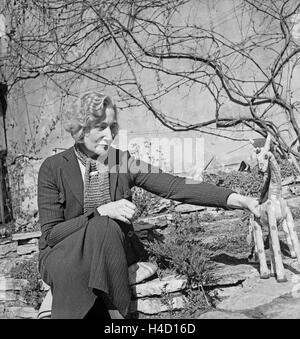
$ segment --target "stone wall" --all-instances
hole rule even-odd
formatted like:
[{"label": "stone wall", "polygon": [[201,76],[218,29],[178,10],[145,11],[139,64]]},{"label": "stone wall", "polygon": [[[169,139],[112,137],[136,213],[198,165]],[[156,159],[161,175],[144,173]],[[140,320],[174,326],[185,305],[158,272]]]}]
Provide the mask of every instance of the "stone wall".
[{"label": "stone wall", "polygon": [[0,318],[14,318],[19,319],[25,318],[34,319],[37,315],[37,310],[27,304],[21,295],[21,290],[28,284],[28,280],[18,279],[13,279],[11,276],[11,272],[12,268],[19,263],[23,262],[26,260],[32,260],[34,256],[38,254],[38,239],[41,233],[39,232],[33,232],[29,233],[21,233],[12,235],[11,240],[2,241],[0,244]]}]

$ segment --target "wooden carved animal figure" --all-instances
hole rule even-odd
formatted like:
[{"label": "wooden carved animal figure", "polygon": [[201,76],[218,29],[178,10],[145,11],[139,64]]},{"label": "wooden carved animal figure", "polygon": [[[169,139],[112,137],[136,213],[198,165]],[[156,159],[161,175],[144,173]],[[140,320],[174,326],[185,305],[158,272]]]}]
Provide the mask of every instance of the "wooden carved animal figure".
[{"label": "wooden carved animal figure", "polygon": [[[262,148],[256,148],[256,151],[259,170],[265,174],[266,178],[263,190],[262,191],[260,205],[260,217],[258,218],[252,215],[250,219],[250,224],[255,246],[255,251],[258,256],[260,265],[260,278],[267,279],[271,276],[275,276],[278,282],[285,282],[287,281],[283,264],[278,231],[278,227],[281,225],[285,234],[291,257],[297,258],[300,266],[300,246],[291,212],[286,202],[282,196],[282,190],[280,168],[276,160],[274,155],[271,151],[271,135],[268,135],[265,144]],[[263,236],[262,227],[267,227],[269,232],[269,242],[271,262],[271,272],[267,265]]]}]

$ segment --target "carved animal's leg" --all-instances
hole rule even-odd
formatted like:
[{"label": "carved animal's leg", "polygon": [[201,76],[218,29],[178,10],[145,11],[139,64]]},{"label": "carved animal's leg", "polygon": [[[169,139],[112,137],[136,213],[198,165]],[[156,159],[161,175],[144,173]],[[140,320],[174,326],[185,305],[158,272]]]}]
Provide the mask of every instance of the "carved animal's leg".
[{"label": "carved animal's leg", "polygon": [[270,231],[272,250],[271,248],[271,253],[273,252],[275,264],[275,270],[278,283],[279,282],[285,282],[287,281],[283,264],[282,259],[280,247],[279,236],[277,226],[275,210],[271,203],[267,203],[267,210],[268,220]]},{"label": "carved animal's leg", "polygon": [[256,246],[259,259],[260,267],[260,275],[261,279],[268,279],[270,276],[270,272],[268,268],[266,258],[264,246],[263,235],[261,227],[258,221],[255,217],[253,221],[252,219],[253,225],[254,238]]},{"label": "carved animal's leg", "polygon": [[292,242],[296,256],[300,266],[300,245],[295,226],[292,214],[289,208],[287,206],[286,210],[287,214],[287,226],[289,230]]},{"label": "carved animal's leg", "polygon": [[255,244],[256,245],[252,246],[250,255],[248,257],[248,262],[251,263],[257,263],[259,260],[258,255],[258,251],[256,243],[255,237],[253,234],[253,237]]},{"label": "carved animal's leg", "polygon": [[293,258],[297,258],[297,257],[292,241],[291,236],[287,222],[286,218],[284,221],[283,219],[282,225],[286,238],[287,243],[289,248],[290,254],[291,257]]},{"label": "carved animal's leg", "polygon": [[271,271],[271,277],[275,277],[275,260],[274,255],[273,248],[271,240],[271,238],[269,235],[269,245],[270,255]]},{"label": "carved animal's leg", "polygon": [[253,236],[255,240],[254,251],[254,259],[257,263],[259,260],[259,256],[258,254],[259,252],[257,244],[256,235],[254,234]]},{"label": "carved animal's leg", "polygon": [[257,242],[255,237],[254,228],[254,215],[250,215],[249,224],[249,233],[247,237],[247,242],[250,246],[252,244],[252,240],[254,242],[254,246],[252,246],[250,255],[248,257],[248,262],[253,263],[255,263],[259,261],[257,245]]}]

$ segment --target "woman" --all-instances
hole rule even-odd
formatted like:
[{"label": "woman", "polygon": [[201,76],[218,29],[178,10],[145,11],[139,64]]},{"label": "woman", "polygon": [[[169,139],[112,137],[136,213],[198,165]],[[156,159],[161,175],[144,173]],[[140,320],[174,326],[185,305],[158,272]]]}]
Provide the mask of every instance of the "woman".
[{"label": "woman", "polygon": [[105,310],[114,308],[125,318],[128,314],[131,295],[128,268],[139,261],[146,260],[147,254],[133,232],[131,220],[136,210],[132,200],[131,187],[137,186],[165,198],[196,205],[228,208],[232,205],[249,210],[258,216],[258,203],[256,199],[242,196],[230,190],[205,183],[187,184],[183,178],[167,174],[142,161],[136,160],[128,154],[110,146],[117,133],[117,110],[110,98],[96,92],[89,92],[82,96],[79,112],[65,126],[75,140],[75,145],[69,149],[46,159],[40,168],[38,182],[38,201],[41,229],[39,267],[42,278],[51,288],[53,295],[52,318],[84,318],[99,316],[99,310],[105,311],[100,316],[110,318]]}]

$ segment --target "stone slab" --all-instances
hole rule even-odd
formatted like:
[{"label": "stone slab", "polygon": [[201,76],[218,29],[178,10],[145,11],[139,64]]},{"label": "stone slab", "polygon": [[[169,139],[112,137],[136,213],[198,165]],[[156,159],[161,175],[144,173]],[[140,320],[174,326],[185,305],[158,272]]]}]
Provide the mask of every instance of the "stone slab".
[{"label": "stone slab", "polygon": [[38,250],[38,244],[24,244],[26,245],[21,245],[17,247],[17,253],[18,255],[22,255],[29,254],[34,252],[38,252],[39,248]]},{"label": "stone slab", "polygon": [[37,319],[37,317],[38,311],[31,307],[11,307],[6,309],[5,315],[9,318],[18,319],[16,318],[27,319]]},{"label": "stone slab", "polygon": [[146,283],[136,285],[132,286],[132,292],[135,297],[140,298],[148,296],[159,296],[165,293],[172,293],[184,290],[188,281],[182,277],[177,277],[173,275],[163,278],[162,280],[158,278],[153,280]]},{"label": "stone slab", "polygon": [[219,299],[219,300],[223,300],[237,294],[238,292],[242,290],[243,287],[241,282],[241,284],[237,286],[225,287],[227,286],[222,287],[218,287],[213,290],[216,292]]},{"label": "stone slab", "polygon": [[292,177],[288,177],[283,180],[282,181],[282,186],[284,186],[292,184],[299,183],[300,181],[300,176],[297,176],[295,179],[292,175]]},{"label": "stone slab", "polygon": [[41,232],[39,231],[35,232],[21,233],[16,233],[12,235],[12,239],[13,241],[28,240],[26,239],[40,238],[41,236]]},{"label": "stone slab", "polygon": [[206,208],[202,206],[199,206],[187,204],[182,204],[175,207],[175,212],[182,213],[189,213],[193,212],[202,211],[206,210]]},{"label": "stone slab", "polygon": [[256,277],[259,278],[259,273],[257,269],[250,265],[243,264],[239,265],[229,265],[218,263],[212,273],[214,282],[205,286],[218,286],[235,285],[240,283],[252,277]]},{"label": "stone slab", "polygon": [[0,259],[0,274],[3,275],[9,275],[12,269],[16,264],[19,260],[18,258],[2,258],[4,259]]},{"label": "stone slab", "polygon": [[21,242],[23,244],[33,244],[38,245],[39,243],[39,239],[35,238],[34,238],[32,239],[31,239],[27,241],[23,242],[25,243]]},{"label": "stone slab", "polygon": [[258,310],[263,314],[266,319],[300,319],[300,298],[294,299],[296,298],[285,298],[287,299],[282,299],[276,300],[270,304],[263,307]]},{"label": "stone slab", "polygon": [[27,280],[23,279],[16,279],[4,277],[0,277],[0,291],[20,291],[28,284]]},{"label": "stone slab", "polygon": [[252,319],[241,313],[235,313],[219,311],[210,311],[212,312],[203,313],[205,314],[201,315],[198,319]]},{"label": "stone slab", "polygon": [[18,298],[17,294],[14,292],[8,291],[10,292],[4,291],[0,291],[0,303],[1,301],[5,302],[12,301],[16,301]]},{"label": "stone slab", "polygon": [[170,218],[171,218],[171,214],[165,214],[157,216],[137,219],[139,220],[135,222],[134,221],[133,226],[135,231],[140,231],[150,229],[154,229],[168,226]]},{"label": "stone slab", "polygon": [[285,283],[278,283],[275,278],[271,278],[266,280],[263,280],[258,277],[252,277],[246,280],[243,284],[243,288],[238,290],[236,294],[234,294],[217,305],[218,309],[233,311],[240,311],[253,309],[263,305],[271,303],[274,300],[282,296],[292,293],[297,285],[294,280],[299,276],[287,270],[286,274],[288,281]]},{"label": "stone slab", "polygon": [[300,208],[300,196],[296,196],[298,197],[294,197],[292,198],[286,199],[286,201],[289,207],[294,208]]},{"label": "stone slab", "polygon": [[0,257],[6,256],[6,255],[10,253],[18,251],[17,250],[17,242],[15,241],[13,242],[12,242],[2,245],[0,245]]},{"label": "stone slab", "polygon": [[182,296],[177,296],[172,298],[172,306],[170,301],[170,307],[164,303],[163,304],[162,299],[156,298],[141,299],[137,299],[131,302],[130,309],[130,313],[139,312],[151,315],[158,314],[163,312],[167,312],[170,308],[174,311],[176,310],[180,310],[184,308],[186,304],[186,299]]}]

